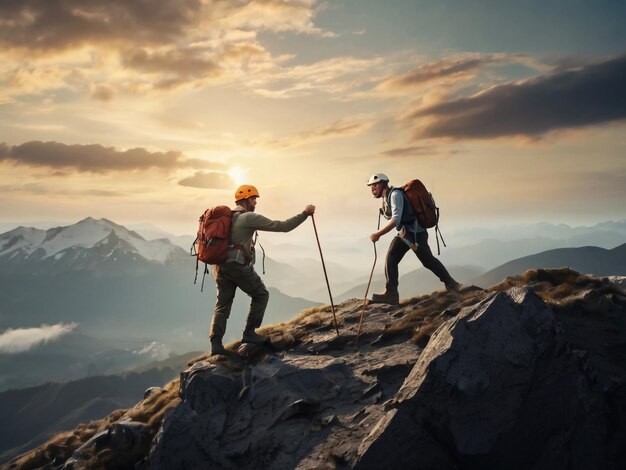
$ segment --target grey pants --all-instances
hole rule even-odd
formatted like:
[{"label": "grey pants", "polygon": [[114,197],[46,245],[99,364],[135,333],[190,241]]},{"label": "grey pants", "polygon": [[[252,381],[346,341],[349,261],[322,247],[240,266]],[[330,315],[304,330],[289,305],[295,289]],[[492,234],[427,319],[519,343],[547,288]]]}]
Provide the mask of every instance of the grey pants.
[{"label": "grey pants", "polygon": [[225,333],[227,321],[230,315],[232,304],[238,287],[251,297],[251,301],[245,331],[253,330],[261,325],[269,298],[269,293],[260,277],[254,270],[253,265],[244,265],[234,262],[229,262],[221,265],[212,265],[212,273],[215,280],[217,292],[217,299],[211,325],[210,339],[222,339]]}]

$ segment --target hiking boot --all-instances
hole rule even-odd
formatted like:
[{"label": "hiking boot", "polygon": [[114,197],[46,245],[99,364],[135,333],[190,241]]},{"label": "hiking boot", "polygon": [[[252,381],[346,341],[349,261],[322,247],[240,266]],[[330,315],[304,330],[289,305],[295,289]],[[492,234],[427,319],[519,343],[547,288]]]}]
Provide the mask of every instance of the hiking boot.
[{"label": "hiking boot", "polygon": [[225,355],[226,351],[222,343],[222,339],[211,339],[211,356],[221,355]]},{"label": "hiking boot", "polygon": [[461,284],[453,280],[446,283],[445,282],[445,287],[448,292],[459,292],[461,289]]},{"label": "hiking boot", "polygon": [[372,294],[372,303],[383,303],[393,305],[399,305],[399,293],[396,291],[391,291],[387,290],[381,294]]},{"label": "hiking boot", "polygon": [[269,342],[269,337],[262,335],[258,334],[253,330],[248,331],[244,331],[241,343],[251,343],[260,344],[264,343]]}]

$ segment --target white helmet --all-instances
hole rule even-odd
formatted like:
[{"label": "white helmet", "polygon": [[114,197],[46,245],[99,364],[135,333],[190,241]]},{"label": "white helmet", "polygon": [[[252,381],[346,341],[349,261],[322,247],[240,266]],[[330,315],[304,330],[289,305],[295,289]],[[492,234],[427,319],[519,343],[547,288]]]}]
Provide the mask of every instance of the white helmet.
[{"label": "white helmet", "polygon": [[380,173],[377,173],[372,175],[369,179],[367,183],[368,186],[372,186],[370,185],[380,182],[389,182],[389,178],[384,174]]}]

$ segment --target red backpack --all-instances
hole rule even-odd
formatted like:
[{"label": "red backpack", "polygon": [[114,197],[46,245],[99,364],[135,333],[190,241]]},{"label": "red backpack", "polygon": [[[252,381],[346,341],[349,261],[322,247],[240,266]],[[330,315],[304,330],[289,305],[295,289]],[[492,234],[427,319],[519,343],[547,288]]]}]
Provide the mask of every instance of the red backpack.
[{"label": "red backpack", "polygon": [[428,192],[421,180],[415,179],[405,184],[401,189],[403,190],[411,204],[415,215],[420,226],[426,229],[437,226],[439,218],[439,209],[436,205],[432,193]]},{"label": "red backpack", "polygon": [[233,211],[228,206],[216,206],[207,210],[199,217],[199,226],[196,238],[191,249],[191,254],[197,257],[196,264],[196,276],[194,283],[197,281],[198,262],[204,262],[205,266],[204,275],[208,270],[207,265],[212,264],[222,264],[227,258],[230,241],[231,223]]},{"label": "red backpack", "polygon": [[438,254],[440,254],[439,237],[445,247],[446,245],[438,226],[439,216],[439,209],[436,204],[432,195],[425,187],[421,181],[417,179],[413,179],[407,183],[401,188],[404,193],[411,204],[415,216],[419,225],[425,229],[431,228],[435,227],[435,235],[437,242]]}]

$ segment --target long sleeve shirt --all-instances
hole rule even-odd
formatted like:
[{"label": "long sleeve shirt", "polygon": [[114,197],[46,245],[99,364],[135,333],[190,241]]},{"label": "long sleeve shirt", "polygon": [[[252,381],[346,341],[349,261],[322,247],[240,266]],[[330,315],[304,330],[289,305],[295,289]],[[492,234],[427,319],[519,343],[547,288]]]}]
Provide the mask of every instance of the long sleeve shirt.
[{"label": "long sleeve shirt", "polygon": [[[234,213],[241,212],[239,215],[234,215],[233,224],[231,228],[231,243],[234,245],[241,245],[250,256],[254,257],[253,248],[253,237],[256,231],[288,232],[294,229],[304,222],[307,218],[306,211],[283,221],[276,220],[272,220],[260,214],[253,212],[242,212],[238,209],[234,209]],[[234,261],[244,265],[249,261],[244,253],[240,250],[234,248],[229,250],[227,262]]]}]

